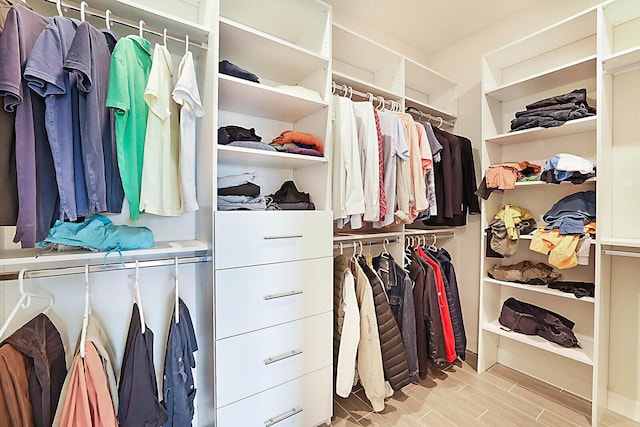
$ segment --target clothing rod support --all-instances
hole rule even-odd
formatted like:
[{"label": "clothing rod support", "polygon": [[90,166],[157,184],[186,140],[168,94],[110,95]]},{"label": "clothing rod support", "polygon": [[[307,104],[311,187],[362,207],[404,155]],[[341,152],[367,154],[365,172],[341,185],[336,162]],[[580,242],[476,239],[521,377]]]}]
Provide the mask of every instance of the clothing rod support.
[{"label": "clothing rod support", "polygon": [[[113,23],[117,23],[133,29],[139,29],[140,23],[111,14],[109,16],[109,21]],[[84,10],[86,15],[101,18],[106,20],[106,14],[101,11],[87,7],[85,7]],[[160,37],[164,37],[164,29],[158,29],[144,25],[143,31]],[[187,39],[178,35],[167,32],[166,38],[182,43],[185,43]],[[80,12],[83,9],[78,5],[71,3],[61,2],[62,7]],[[189,46],[197,47],[205,50],[209,49],[207,43],[201,42],[193,42],[191,38],[189,38]],[[55,4],[57,0],[44,0],[44,1]]]},{"label": "clothing rod support", "polygon": [[[80,274],[85,272],[85,266],[79,266],[75,267],[65,267],[45,269],[27,270],[24,275],[24,278],[34,278],[51,277],[67,275]],[[128,262],[123,264],[119,263],[102,264],[89,266],[89,272],[100,272],[136,269],[136,262]],[[144,267],[173,266],[177,260],[174,258],[156,260],[138,261],[138,267]],[[208,262],[212,261],[213,257],[209,255],[202,255],[204,256],[186,257],[178,258],[178,264],[188,264]],[[19,272],[11,272],[9,273],[0,273],[0,281],[17,280]]]},{"label": "clothing rod support", "polygon": [[607,255],[620,256],[631,257],[640,258],[640,253],[638,252],[621,251],[615,250],[603,249],[601,254]]}]

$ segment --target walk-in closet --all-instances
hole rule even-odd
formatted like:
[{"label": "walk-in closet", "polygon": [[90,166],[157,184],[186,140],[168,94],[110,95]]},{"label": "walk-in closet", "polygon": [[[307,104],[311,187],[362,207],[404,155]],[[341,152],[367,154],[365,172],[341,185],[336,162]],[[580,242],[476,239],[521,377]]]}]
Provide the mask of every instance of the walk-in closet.
[{"label": "walk-in closet", "polygon": [[635,220],[640,207],[634,167],[640,160],[640,5],[637,0],[403,1],[361,0],[0,0],[0,384],[0,426],[211,426],[215,427],[416,426],[640,426],[639,233]]}]

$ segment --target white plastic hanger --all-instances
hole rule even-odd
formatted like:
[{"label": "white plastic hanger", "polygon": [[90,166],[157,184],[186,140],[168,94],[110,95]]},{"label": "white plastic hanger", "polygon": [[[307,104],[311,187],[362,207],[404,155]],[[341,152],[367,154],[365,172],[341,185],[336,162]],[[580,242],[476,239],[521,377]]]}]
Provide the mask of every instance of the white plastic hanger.
[{"label": "white plastic hanger", "polygon": [[141,332],[143,335],[146,331],[146,326],[144,318],[144,314],[139,287],[139,262],[136,258],[135,263],[135,270],[133,290],[134,292],[134,299],[138,306],[141,325]]},{"label": "white plastic hanger", "polygon": [[438,129],[442,129],[443,122],[443,118],[442,117],[438,117],[439,120]]},{"label": "white plastic hanger", "polygon": [[340,255],[343,255],[343,246],[342,242],[339,242]]},{"label": "white plastic hanger", "polygon": [[145,23],[144,20],[140,20],[139,23],[139,37],[143,38],[144,28],[143,28]]},{"label": "white plastic hanger", "polygon": [[59,16],[62,17],[63,17],[63,14],[61,4],[61,0],[56,0],[56,8]]},{"label": "white plastic hanger", "polygon": [[18,278],[20,297],[17,303],[7,317],[0,330],[0,337],[2,337],[10,323],[17,313],[20,307],[25,308],[29,308],[32,298],[49,299],[49,305],[41,312],[45,313],[53,306],[54,300],[52,296],[48,295],[44,295],[26,292],[24,290],[24,275],[27,268],[23,268],[18,274]]},{"label": "white plastic hanger", "polygon": [[91,313],[90,290],[89,285],[89,265],[85,263],[85,293],[84,310],[82,327],[81,331],[80,348],[80,355],[83,359],[85,356],[85,348],[86,336],[88,324],[89,316]]},{"label": "white plastic hanger", "polygon": [[187,35],[185,35],[185,56],[189,51],[189,36]]},{"label": "white plastic hanger", "polygon": [[109,31],[111,28],[110,18],[111,12],[108,8],[105,13],[105,14],[106,27]]},{"label": "white plastic hanger", "polygon": [[80,4],[80,19],[83,23],[86,19],[86,11],[87,3],[84,1],[83,0]]},{"label": "white plastic hanger", "polygon": [[163,44],[166,49],[167,46],[167,30],[165,27],[163,30]]},{"label": "white plastic hanger", "polygon": [[[427,249],[431,251],[435,252],[439,251],[438,250],[437,246],[436,248],[437,238],[435,234],[432,234],[432,243],[429,245]],[[426,237],[425,239],[425,245],[426,243]]]},{"label": "white plastic hanger", "polygon": [[178,269],[179,262],[178,257],[175,257],[175,311],[174,316],[175,314],[175,321],[177,325],[179,322],[179,278],[178,273],[179,267]]}]

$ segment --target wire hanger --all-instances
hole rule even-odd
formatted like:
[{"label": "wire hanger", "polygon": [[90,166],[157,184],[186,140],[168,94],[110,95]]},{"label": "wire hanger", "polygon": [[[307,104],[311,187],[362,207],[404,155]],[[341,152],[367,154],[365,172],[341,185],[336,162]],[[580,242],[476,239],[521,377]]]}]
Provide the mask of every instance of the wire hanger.
[{"label": "wire hanger", "polygon": [[105,16],[106,26],[107,30],[110,30],[111,28],[110,17],[111,13],[110,9],[106,9]]},{"label": "wire hanger", "polygon": [[179,262],[178,257],[175,257],[175,314],[174,312],[175,318],[175,323],[178,324],[179,322],[179,278],[178,274],[179,266],[178,268]]},{"label": "wire hanger", "polygon": [[134,297],[134,301],[138,304],[140,320],[141,324],[141,332],[143,335],[146,331],[146,326],[144,318],[144,314],[139,287],[139,262],[136,258],[135,263],[135,269],[133,289]]},{"label": "wire hanger", "polygon": [[24,291],[24,275],[27,269],[23,268],[18,274],[18,278],[20,297],[18,301],[12,310],[6,318],[5,321],[0,329],[0,337],[2,337],[6,331],[10,323],[17,313],[20,307],[25,308],[29,308],[32,298],[49,299],[49,304],[41,313],[46,313],[53,305],[54,301],[53,296],[32,293]]},{"label": "wire hanger", "polygon": [[85,279],[85,293],[84,310],[82,327],[81,331],[80,348],[80,355],[83,359],[85,356],[85,350],[86,336],[88,324],[89,316],[91,313],[90,290],[89,283],[89,265],[85,263],[85,271],[84,275]]}]

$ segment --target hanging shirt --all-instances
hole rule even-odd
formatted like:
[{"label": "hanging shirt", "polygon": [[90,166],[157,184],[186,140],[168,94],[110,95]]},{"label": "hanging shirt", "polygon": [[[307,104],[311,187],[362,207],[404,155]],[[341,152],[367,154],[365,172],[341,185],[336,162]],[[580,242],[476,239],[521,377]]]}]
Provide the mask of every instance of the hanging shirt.
[{"label": "hanging shirt", "polygon": [[388,212],[384,219],[373,223],[374,228],[381,228],[393,223],[396,203],[397,158],[409,160],[409,152],[404,127],[401,120],[393,114],[382,111],[378,111],[378,115],[383,139],[384,161],[384,186],[386,197]]},{"label": "hanging shirt", "polygon": [[52,23],[47,26],[37,41],[31,54],[24,73],[31,89],[45,99],[46,110],[45,123],[55,168],[55,177],[60,197],[60,210],[58,216],[61,220],[75,221],[80,216],[86,216],[90,213],[87,190],[84,178],[83,154],[80,144],[80,122],[79,95],[76,83],[77,75],[69,73],[63,69],[63,65],[79,24],[76,20],[55,16]]},{"label": "hanging shirt", "polygon": [[29,398],[29,373],[31,369],[27,364],[26,358],[10,344],[5,344],[0,347],[0,382],[2,385],[2,393],[0,393],[0,425],[7,427],[33,427],[34,425],[31,402]]},{"label": "hanging shirt", "polygon": [[118,388],[119,403],[117,416],[120,427],[161,427],[168,419],[167,411],[157,398],[158,389],[153,360],[153,332],[147,327],[142,335],[140,314],[137,304],[134,304],[125,346]]},{"label": "hanging shirt", "polygon": [[[21,242],[23,248],[34,247],[36,242],[45,237],[52,222],[53,212],[45,208],[45,201],[49,201],[48,197],[56,198],[55,177],[44,121],[45,104],[41,98],[32,94],[22,73],[36,41],[50,20],[18,4],[12,7],[7,15],[0,43],[0,57],[13,59],[0,61],[0,96],[4,96],[4,107],[6,111],[15,113],[15,150],[19,206],[14,242]],[[54,194],[37,192],[37,185],[41,185],[54,182]],[[44,218],[50,213],[48,221]]]},{"label": "hanging shirt", "polygon": [[149,41],[141,37],[132,34],[118,41],[112,55],[108,91],[106,102],[107,107],[115,108],[116,121],[115,126],[116,136],[117,158],[123,187],[129,206],[129,219],[134,220],[139,219],[140,209],[140,192],[148,108],[143,96],[147,83],[151,66],[151,45]]},{"label": "hanging shirt", "polygon": [[422,154],[420,148],[419,135],[413,119],[411,115],[407,113],[395,113],[402,119],[407,133],[410,156],[408,165],[410,170],[410,182],[408,186],[410,195],[409,216],[407,223],[411,223],[417,216],[418,212],[422,212],[428,208],[428,202],[426,196],[426,189],[424,177],[422,170]]},{"label": "hanging shirt", "polygon": [[88,192],[90,213],[109,211],[109,204],[107,200],[107,185],[111,186],[112,182],[106,181],[105,162],[105,153],[110,156],[111,146],[111,130],[108,110],[105,105],[108,84],[111,54],[104,34],[86,22],[82,22],[78,27],[73,41],[66,58],[64,66],[75,79],[79,93],[80,119],[80,138],[82,149],[85,174],[85,182]]},{"label": "hanging shirt", "polygon": [[381,131],[379,118],[377,110],[373,108],[377,133],[378,147],[379,175],[380,203],[379,201],[380,209],[380,215],[378,220],[384,220],[385,215],[388,213],[387,202],[385,191],[384,180],[384,155],[382,133]]},{"label": "hanging shirt", "polygon": [[174,70],[171,55],[165,46],[156,44],[154,48],[152,64],[147,85],[144,94],[144,98],[149,108],[146,131],[140,202],[140,210],[148,213],[165,216],[179,216],[181,212],[181,185],[179,177],[179,137],[178,106],[173,100],[171,96],[173,89],[173,74]]},{"label": "hanging shirt", "polygon": [[333,204],[334,220],[337,220],[337,227],[342,228],[351,221],[351,228],[356,229],[362,227],[362,221],[361,216],[365,211],[364,194],[358,144],[356,121],[351,101],[347,98],[334,95],[333,100],[333,159]]},{"label": "hanging shirt", "polygon": [[187,51],[180,63],[178,70],[178,80],[172,94],[173,99],[180,107],[180,178],[182,186],[182,212],[191,212],[199,209],[196,196],[196,180],[195,176],[196,166],[195,154],[196,150],[196,118],[204,116],[205,112],[200,98],[192,52]]},{"label": "hanging shirt", "polygon": [[174,309],[172,313],[168,336],[164,367],[163,402],[168,414],[168,419],[163,427],[182,427],[191,426],[194,413],[194,401],[196,394],[192,369],[195,368],[196,363],[194,354],[198,349],[195,333],[188,308],[181,298],[179,304],[179,323],[176,322]]},{"label": "hanging shirt", "polygon": [[[0,226],[15,226],[18,213],[18,194],[16,168],[15,147],[15,113],[4,110],[4,97],[0,92],[0,181],[3,187],[0,196]],[[0,37],[1,37],[5,22],[11,6],[6,0],[0,0]]]},{"label": "hanging shirt", "polygon": [[366,101],[362,102],[353,102],[352,105],[356,120],[356,125],[358,140],[358,148],[361,167],[364,192],[364,201],[365,207],[364,220],[370,222],[378,220],[380,215],[380,189],[378,147],[378,142],[376,124],[374,113],[374,109],[371,103]]}]

